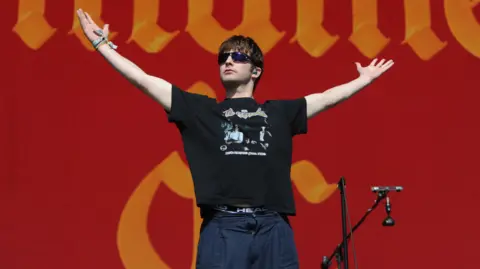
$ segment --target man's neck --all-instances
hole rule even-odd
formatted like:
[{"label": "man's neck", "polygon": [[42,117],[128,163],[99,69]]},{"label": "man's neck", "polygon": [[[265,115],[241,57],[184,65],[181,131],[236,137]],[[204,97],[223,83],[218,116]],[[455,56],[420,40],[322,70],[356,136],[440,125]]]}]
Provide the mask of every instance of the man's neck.
[{"label": "man's neck", "polygon": [[253,98],[253,89],[247,85],[239,85],[235,87],[228,87],[226,90],[226,98],[232,99],[237,98]]}]

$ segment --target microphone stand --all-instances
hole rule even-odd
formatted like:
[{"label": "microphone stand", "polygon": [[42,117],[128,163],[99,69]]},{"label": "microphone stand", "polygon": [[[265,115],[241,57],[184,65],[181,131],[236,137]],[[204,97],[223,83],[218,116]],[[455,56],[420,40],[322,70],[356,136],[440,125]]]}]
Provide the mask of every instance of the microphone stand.
[{"label": "microphone stand", "polygon": [[331,264],[331,262],[334,257],[336,258],[337,266],[340,269],[340,265],[343,260],[344,269],[348,269],[348,241],[353,233],[366,219],[371,212],[378,206],[381,201],[387,197],[388,191],[377,191],[377,198],[374,203],[352,229],[352,230],[347,236],[346,223],[346,210],[345,187],[345,181],[342,176],[338,184],[340,191],[341,196],[342,214],[342,222],[343,238],[342,243],[338,245],[333,252],[329,257],[324,256],[322,262],[321,269],[328,269]]}]

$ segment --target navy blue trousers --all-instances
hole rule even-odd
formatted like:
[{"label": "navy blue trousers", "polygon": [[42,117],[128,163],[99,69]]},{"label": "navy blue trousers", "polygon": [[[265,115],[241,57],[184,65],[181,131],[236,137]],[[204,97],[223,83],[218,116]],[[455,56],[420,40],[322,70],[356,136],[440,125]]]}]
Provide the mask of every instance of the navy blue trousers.
[{"label": "navy blue trousers", "polygon": [[274,212],[250,213],[230,213],[218,212],[211,216],[205,217],[202,226],[198,246],[196,269],[203,269],[219,268],[226,269],[295,269],[299,268],[297,252],[292,229],[288,221],[288,218]]}]

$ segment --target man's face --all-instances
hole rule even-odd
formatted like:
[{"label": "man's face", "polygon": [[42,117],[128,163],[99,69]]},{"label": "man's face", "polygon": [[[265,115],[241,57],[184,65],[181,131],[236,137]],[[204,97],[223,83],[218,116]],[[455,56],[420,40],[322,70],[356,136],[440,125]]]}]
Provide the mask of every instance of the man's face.
[{"label": "man's face", "polygon": [[245,84],[249,82],[252,78],[252,64],[248,55],[240,52],[235,51],[231,51],[226,53],[221,53],[218,57],[218,63],[220,67],[220,77],[223,84]]}]

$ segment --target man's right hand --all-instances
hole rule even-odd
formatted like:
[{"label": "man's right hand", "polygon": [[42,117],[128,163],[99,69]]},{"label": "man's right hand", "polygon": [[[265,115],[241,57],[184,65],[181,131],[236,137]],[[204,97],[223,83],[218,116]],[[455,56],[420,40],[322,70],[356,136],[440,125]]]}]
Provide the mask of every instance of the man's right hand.
[{"label": "man's right hand", "polygon": [[[106,37],[107,39],[109,32],[109,25],[105,24],[104,28],[102,29],[94,22],[89,14],[81,9],[77,9],[77,16],[78,18],[83,31],[86,37],[92,42],[103,36]],[[104,34],[102,36],[101,30]]]},{"label": "man's right hand", "polygon": [[[171,103],[172,85],[168,82],[160,78],[154,77],[147,74],[132,62],[107,46],[101,46],[97,49],[107,61],[124,77],[134,85],[163,106],[165,110],[170,111],[171,107]],[[99,45],[99,43],[93,44],[98,38],[108,38],[109,30],[107,23],[102,30],[92,19],[89,14],[81,9],[77,10],[77,15],[84,33],[93,45]]]}]

